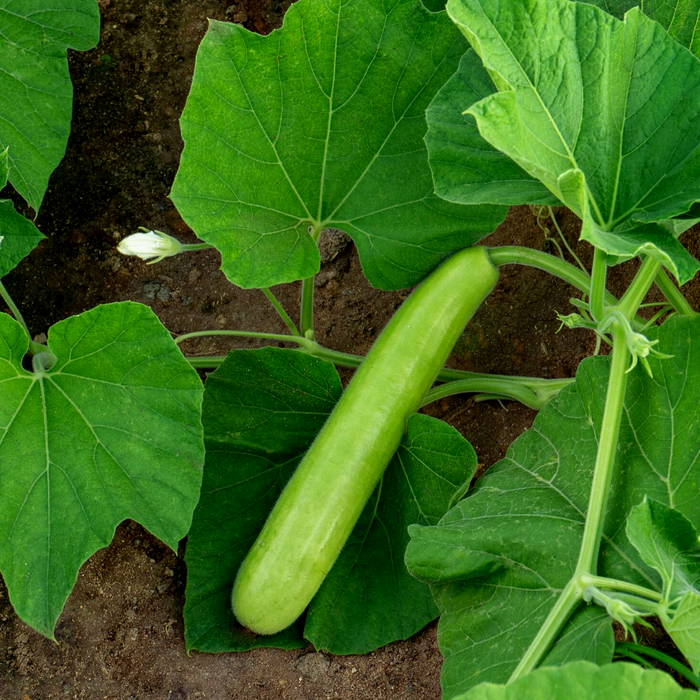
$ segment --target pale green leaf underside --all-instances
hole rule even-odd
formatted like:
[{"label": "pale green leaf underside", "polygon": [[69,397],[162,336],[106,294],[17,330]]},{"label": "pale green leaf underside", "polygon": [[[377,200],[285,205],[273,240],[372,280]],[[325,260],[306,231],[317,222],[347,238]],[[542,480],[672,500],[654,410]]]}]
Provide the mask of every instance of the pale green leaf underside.
[{"label": "pale green leaf underside", "polygon": [[4,238],[2,248],[0,252],[0,279],[15,267],[19,262],[35,248],[44,237],[32,222],[16,212],[11,201],[0,199],[0,235]]},{"label": "pale green leaf underside", "polygon": [[[557,204],[557,198],[538,180],[524,170],[505,154],[495,149],[479,135],[474,117],[466,112],[471,105],[495,92],[496,88],[478,56],[470,49],[463,58],[458,71],[435,96],[426,113],[429,128],[426,141],[437,194],[449,201],[465,204],[493,203],[514,205],[521,204]],[[669,31],[674,38],[700,56],[699,26],[700,0],[681,0],[677,2],[653,1],[642,3],[642,11]],[[587,3],[598,6],[619,19],[630,9],[640,4],[630,0],[601,1]]]},{"label": "pale green leaf underside", "polygon": [[431,103],[426,112],[428,131],[425,138],[436,194],[449,201],[462,204],[478,204],[487,203],[511,205],[528,204],[558,205],[560,201],[541,182],[526,172],[509,156],[497,150],[480,135],[474,117],[465,111],[472,105],[493,93],[496,88],[476,53],[470,48],[461,59],[458,70],[446,83]]},{"label": "pale green leaf underside", "polygon": [[[581,238],[602,249],[610,256],[609,264],[626,261],[636,256],[647,255],[655,259],[670,271],[683,284],[693,278],[700,266],[697,260],[688,252],[671,231],[657,224],[644,224],[631,230],[611,232],[604,231],[592,225],[583,226]],[[674,224],[682,220],[671,219]]]},{"label": "pale green leaf underside", "polygon": [[[676,41],[688,48],[696,55],[700,57],[700,0],[646,0],[640,3],[633,0],[590,0],[586,3],[599,7],[620,20],[631,7],[640,6],[645,14],[663,26]],[[434,12],[444,9],[446,0],[424,0],[424,5]]]},{"label": "pale green leaf underside", "polygon": [[[533,428],[513,443],[506,458],[487,471],[470,494],[446,515],[437,528],[412,528],[413,539],[406,552],[410,570],[434,581],[432,589],[442,613],[438,637],[445,660],[442,680],[447,699],[482,681],[505,682],[545,619],[558,594],[574,572],[582,534],[603,411],[609,360],[593,357],[580,365],[575,386],[562,391],[536,418]],[[700,387],[700,319],[672,319],[650,336],[660,338],[659,351],[674,354],[673,359],[651,361],[653,380],[640,367],[630,373],[599,566],[600,574],[660,589],[660,576],[647,566],[625,536],[625,525],[630,510],[647,496],[681,511],[696,527],[700,520],[700,474],[696,466],[700,457],[700,409],[697,398]]]},{"label": "pale green leaf underside", "polygon": [[173,549],[188,530],[199,493],[204,453],[200,411],[203,390],[199,379],[149,308],[127,302],[102,306],[54,325],[49,331],[48,346],[57,359],[55,366],[43,374],[32,374],[21,368],[28,341],[20,326],[7,315],[0,315],[0,498],[0,567],[14,608],[25,622],[49,637],[85,559],[111,542],[116,526],[127,517],[136,520]]},{"label": "pale green leaf underside", "polygon": [[646,563],[659,573],[663,582],[664,600],[675,601],[680,598],[677,610],[670,615],[661,615],[661,620],[666,630],[697,673],[700,663],[700,546],[695,528],[681,513],[653,500],[645,499],[641,504],[632,509],[626,527],[627,535]]},{"label": "pale green leaf underside", "polygon": [[575,662],[559,668],[546,668],[537,670],[506,686],[500,685],[483,684],[454,700],[541,700],[661,700],[690,700],[698,695],[695,691],[681,688],[670,675],[662,671],[643,669],[639,666],[627,663],[609,664],[601,667],[585,662]]},{"label": "pale green leaf underside", "polygon": [[[464,0],[449,0],[448,12],[482,58],[489,73],[477,65],[476,56],[465,56],[459,73],[446,84],[428,109],[430,161],[438,194],[454,202],[549,203],[559,200],[583,217],[579,204],[559,188],[559,177],[570,170],[583,172],[591,214],[600,230],[630,229],[635,223],[665,220],[686,212],[700,196],[700,61],[635,8],[629,11],[623,23],[593,6],[552,0],[535,3]],[[678,245],[672,253],[672,271],[691,264]],[[474,117],[481,136],[501,153],[485,148],[474,134]],[[665,242],[650,234],[644,243],[662,248]],[[689,9],[678,5],[679,15]],[[660,11],[656,4],[645,11]]]},{"label": "pale green leaf underside", "polygon": [[557,0],[547,0],[530,5],[518,2],[504,6],[497,0],[450,0],[447,11],[472,42],[501,91],[469,107],[484,138],[508,155],[582,217],[578,201],[571,201],[559,186],[559,178],[571,169],[583,172],[591,216],[602,230],[615,230],[631,221],[650,222],[685,213],[700,196],[700,61],[636,8],[626,13],[624,23],[592,6]]},{"label": "pale green leaf underside", "polygon": [[100,17],[96,0],[0,0],[0,148],[10,146],[10,182],[34,209],[38,210],[47,187],[49,177],[64,155],[70,129],[72,109],[72,86],[68,69],[67,49],[87,50],[94,47],[99,39]]},{"label": "pale green leaf underside", "polygon": [[445,15],[429,13],[418,0],[399,0],[385,5],[368,0],[354,2],[302,0],[288,9],[283,28],[263,38],[235,25],[212,22],[198,54],[192,88],[181,122],[185,148],[172,193],[174,203],[199,237],[216,246],[222,254],[222,269],[231,281],[242,287],[264,286],[311,276],[319,270],[319,254],[308,228],[336,227],[347,232],[356,242],[366,276],[377,288],[405,288],[418,282],[450,252],[474,243],[500,223],[507,210],[493,207],[459,207],[435,196],[423,139],[426,129],[424,111],[433,96],[455,69],[467,44]]},{"label": "pale green leaf underside", "polygon": [[627,536],[638,551],[645,562],[659,573],[663,582],[663,594],[670,601],[690,591],[700,594],[700,546],[695,528],[683,514],[651,499],[645,498],[643,502],[631,510],[626,527]]},{"label": "pale green leaf underside", "polygon": [[700,669],[700,596],[695,592],[688,592],[683,595],[673,618],[670,622],[664,622],[664,627],[692,667],[693,671],[697,674]]},{"label": "pale green leaf underside", "polygon": [[231,611],[231,592],[237,571],[294,469],[323,425],[342,391],[338,375],[331,364],[296,351],[269,348],[255,351],[234,351],[207,380],[203,415],[207,455],[201,501],[196,510],[186,552],[188,575],[184,616],[188,649],[213,652],[243,650],[259,646],[291,648],[305,645],[304,636],[318,647],[340,654],[365,653],[390,642],[413,635],[438,614],[428,587],[407,574],[403,561],[409,523],[436,523],[446,510],[454,491],[472,476],[477,460],[471,447],[452,427],[423,415],[410,418],[408,432],[333,569],[310,606],[306,619],[273,636],[256,636],[236,624]]}]

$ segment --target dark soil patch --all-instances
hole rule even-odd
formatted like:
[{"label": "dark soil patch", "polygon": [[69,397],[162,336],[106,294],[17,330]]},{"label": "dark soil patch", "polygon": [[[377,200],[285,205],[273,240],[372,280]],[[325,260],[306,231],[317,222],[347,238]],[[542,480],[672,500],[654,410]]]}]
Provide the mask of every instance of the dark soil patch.
[{"label": "dark soil patch", "polygon": [[[238,22],[263,34],[279,25],[289,1],[241,0],[100,0],[103,22],[101,43],[94,51],[70,56],[75,92],[73,130],[66,157],[54,176],[36,224],[49,238],[6,279],[8,289],[20,305],[34,334],[44,334],[52,323],[103,303],[128,299],[150,305],[173,333],[224,327],[282,333],[285,328],[261,292],[232,287],[219,270],[219,256],[213,250],[172,258],[153,266],[117,255],[115,243],[141,226],[163,230],[189,242],[196,240],[167,198],[182,147],[178,124],[191,80],[196,49],[207,27],[207,17]],[[16,618],[3,587],[0,592],[0,698],[30,700],[49,698],[103,698],[129,700],[216,698],[317,700],[323,698],[438,700],[440,663],[434,624],[412,639],[363,657],[333,657],[302,651],[259,650],[243,654],[185,654],[182,620],[185,572],[182,559],[132,522],[122,523],[111,546],[97,553],[83,569],[56,630],[58,645],[41,637]],[[556,310],[569,314],[572,288],[533,269],[504,269],[499,286],[469,325],[449,365],[470,370],[551,377],[571,377],[580,361],[592,352],[594,341],[587,332],[557,331]],[[407,293],[372,290],[364,278],[353,246],[340,239],[326,243],[324,268],[317,281],[317,338],[325,345],[344,352],[365,353]],[[476,403],[471,398],[451,397],[429,407],[427,412],[453,424],[473,443],[483,469],[503,456],[511,441],[530,426],[536,413],[518,404]],[[545,247],[544,235],[529,207],[516,208],[487,243]],[[188,340],[187,354],[222,354],[234,344],[223,339]],[[293,283],[273,290],[294,318],[298,313],[299,285]],[[561,223],[570,240],[576,240],[577,219],[561,211]],[[632,273],[629,267],[616,271],[612,286],[619,289]],[[689,297],[698,305],[698,284]],[[235,345],[255,348],[256,340]],[[585,262],[589,252],[577,247]]]}]

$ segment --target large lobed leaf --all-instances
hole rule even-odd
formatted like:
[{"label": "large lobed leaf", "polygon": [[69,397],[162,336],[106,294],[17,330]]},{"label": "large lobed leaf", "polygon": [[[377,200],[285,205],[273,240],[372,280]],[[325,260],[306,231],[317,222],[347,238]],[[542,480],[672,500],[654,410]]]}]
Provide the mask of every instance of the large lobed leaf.
[{"label": "large lobed leaf", "polygon": [[[21,260],[32,251],[44,237],[32,222],[17,213],[11,201],[0,199],[0,239],[4,241],[0,255],[0,279],[14,268]],[[0,190],[6,185],[9,169],[9,148],[5,149],[0,155]]]},{"label": "large lobed leaf", "polygon": [[64,155],[70,128],[72,109],[72,86],[68,69],[67,49],[86,50],[94,47],[99,40],[100,17],[96,0],[0,0],[0,148],[10,146],[10,182],[34,209],[38,210],[46,190],[49,177]]},{"label": "large lobed leaf", "polygon": [[435,196],[423,137],[426,130],[424,111],[434,95],[455,69],[467,44],[444,13],[430,14],[418,0],[395,0],[391,3],[302,0],[288,9],[283,28],[263,38],[235,25],[213,22],[199,49],[191,92],[181,122],[185,148],[171,195],[180,212],[199,237],[216,246],[222,254],[222,269],[231,281],[242,287],[267,286],[310,276],[319,270],[319,254],[309,228],[335,227],[346,231],[356,242],[365,273],[373,285],[385,289],[413,286],[452,251],[474,243],[500,223],[507,210],[496,207],[462,207]]},{"label": "large lobed leaf", "polygon": [[[615,256],[629,256],[641,252],[657,255],[683,283],[696,272],[699,264],[686,253],[669,229],[639,225],[666,220],[688,211],[700,195],[700,61],[636,8],[629,10],[623,23],[594,6],[559,0],[504,2],[497,0],[450,0],[447,11],[470,41],[489,72],[478,66],[475,55],[466,54],[458,73],[446,85],[428,110],[430,156],[438,194],[456,202],[471,203],[491,201],[510,204],[563,202],[584,219],[583,237]],[[697,17],[697,7],[679,6],[676,19]],[[607,232],[624,230],[637,240],[621,242]],[[661,18],[666,9],[656,2],[645,11]],[[476,136],[473,117],[483,138],[502,153],[497,154]],[[678,36],[690,40],[686,31],[673,24]]]},{"label": "large lobed leaf", "polygon": [[[607,358],[592,358],[580,364],[575,385],[562,391],[538,416],[532,428],[513,443],[506,458],[487,471],[466,499],[449,511],[436,528],[413,526],[406,558],[410,570],[421,579],[432,581],[432,590],[441,612],[439,641],[445,660],[442,679],[446,699],[450,698],[483,681],[505,683],[545,619],[558,595],[574,573],[582,536],[603,410],[609,363]],[[699,473],[696,465],[700,456],[700,407],[696,398],[700,389],[700,319],[675,318],[649,334],[660,339],[659,349],[675,353],[673,359],[651,361],[653,380],[640,367],[630,374],[599,563],[599,573],[661,590],[660,575],[647,565],[627,538],[625,527],[631,509],[647,496],[679,511],[696,527],[700,524]],[[599,634],[595,644],[570,646],[566,654],[562,654],[560,638],[544,665],[582,658],[604,664],[612,656],[612,635],[608,619],[607,634]],[[604,614],[599,608],[582,606],[577,614]],[[571,622],[563,631],[571,640]]]},{"label": "large lobed leaf", "polygon": [[3,245],[0,254],[0,278],[7,274],[27,255],[35,248],[44,237],[32,222],[16,212],[11,201],[0,199],[0,234],[3,238]]},{"label": "large lobed leaf", "polygon": [[28,373],[21,364],[29,342],[19,323],[0,313],[0,527],[0,568],[17,614],[30,625],[49,637],[84,561],[98,549],[108,545],[118,524],[128,517],[140,523],[172,548],[187,534],[201,484],[204,451],[200,413],[203,388],[199,379],[150,308],[125,302],[102,306],[54,325],[49,331],[48,345],[57,362],[48,370],[41,370],[41,357],[33,358],[38,371]]},{"label": "large lobed leaf", "polygon": [[207,455],[201,500],[194,517],[186,554],[188,571],[185,612],[186,646],[209,652],[241,650],[258,646],[297,647],[312,641],[316,647],[339,653],[364,653],[395,640],[410,637],[439,614],[426,585],[407,575],[402,556],[408,541],[407,526],[412,523],[435,524],[445,512],[455,491],[461,494],[476,468],[476,457],[470,445],[456,431],[440,421],[419,415],[410,418],[407,433],[336,563],[309,607],[307,618],[274,636],[260,637],[238,626],[231,611],[231,592],[238,569],[294,469],[325,422],[342,390],[333,365],[296,351],[269,348],[255,351],[234,351],[207,381],[203,414]]},{"label": "large lobed leaf", "polygon": [[668,674],[657,670],[645,670],[639,666],[627,663],[617,663],[600,667],[584,662],[575,662],[560,668],[546,668],[537,670],[508,685],[483,684],[454,700],[562,700],[668,700],[691,700],[698,695],[695,691],[681,688]]}]

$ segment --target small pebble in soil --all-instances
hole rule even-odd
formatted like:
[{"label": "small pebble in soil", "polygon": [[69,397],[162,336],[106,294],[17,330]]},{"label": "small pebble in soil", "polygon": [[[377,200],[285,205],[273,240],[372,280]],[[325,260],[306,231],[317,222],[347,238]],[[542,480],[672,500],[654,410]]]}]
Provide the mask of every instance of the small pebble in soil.
[{"label": "small pebble in soil", "polygon": [[143,289],[143,294],[147,299],[154,300],[161,287],[160,283],[155,281],[151,281],[144,284]]},{"label": "small pebble in soil", "polygon": [[315,683],[321,681],[326,675],[330,666],[330,660],[324,654],[315,652],[303,655],[296,662],[294,667],[305,679]]},{"label": "small pebble in soil", "polygon": [[319,251],[322,263],[327,263],[333,260],[351,242],[351,238],[343,232],[337,229],[324,229],[319,239]]},{"label": "small pebble in soil", "polygon": [[170,298],[171,294],[171,289],[163,284],[159,290],[156,295],[157,299],[163,302],[167,302]]}]

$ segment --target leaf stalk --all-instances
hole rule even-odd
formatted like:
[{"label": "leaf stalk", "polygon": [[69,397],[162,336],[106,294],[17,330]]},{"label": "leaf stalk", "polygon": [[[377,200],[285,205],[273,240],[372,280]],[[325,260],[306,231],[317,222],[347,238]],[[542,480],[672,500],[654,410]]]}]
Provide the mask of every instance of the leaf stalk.
[{"label": "leaf stalk", "polygon": [[593,262],[590,289],[590,310],[593,317],[596,321],[600,321],[604,318],[606,302],[607,254],[599,248],[595,248]]},{"label": "leaf stalk", "polygon": [[270,289],[266,287],[261,289],[277,312],[280,317],[293,335],[298,336],[300,335],[299,330]]},{"label": "leaf stalk", "polygon": [[300,330],[302,336],[311,340],[315,339],[314,338],[313,311],[314,301],[314,285],[315,277],[313,276],[302,280],[301,301],[301,307]]},{"label": "leaf stalk", "polygon": [[47,347],[39,343],[34,342],[27,325],[19,309],[7,291],[1,281],[0,283],[0,295],[7,305],[16,321],[21,325],[29,341],[29,352],[33,355],[46,351]]},{"label": "leaf stalk", "polygon": [[626,341],[625,330],[619,322],[613,321],[611,328],[613,345],[608,386],[588,509],[580,553],[576,569],[576,574],[596,573],[599,550],[618,441],[627,380],[627,372],[630,356]]},{"label": "leaf stalk", "polygon": [[632,319],[658,274],[661,270],[661,263],[650,257],[646,257],[634,279],[618,303],[617,307],[628,319]]},{"label": "leaf stalk", "polygon": [[689,303],[664,270],[660,270],[655,279],[656,284],[664,296],[671,304],[679,315],[693,316],[697,315]]},{"label": "leaf stalk", "polygon": [[643,645],[626,642],[617,642],[615,646],[615,652],[638,661],[640,663],[644,663],[641,655],[647,656],[664,664],[676,671],[697,688],[700,689],[700,676],[695,674],[678,660],[664,653],[652,648]]},{"label": "leaf stalk", "polygon": [[[555,379],[501,375],[495,375],[443,368],[438,375],[437,380],[446,383],[434,388],[426,394],[422,406],[444,397],[461,393],[477,393],[486,392],[495,394],[502,398],[518,401],[536,410],[540,410],[547,402],[561,390],[575,381],[573,378]],[[174,340],[178,345],[188,339],[209,336],[229,336],[255,338],[297,343],[299,350],[333,363],[337,366],[356,368],[365,360],[363,356],[340,352],[322,346],[315,341],[298,335],[288,335],[226,330],[195,332],[181,335]],[[187,358],[193,367],[201,369],[210,369],[218,367],[224,362],[225,356],[193,357]]]}]

